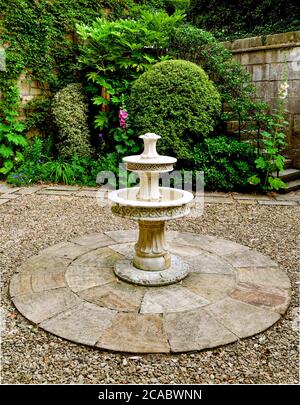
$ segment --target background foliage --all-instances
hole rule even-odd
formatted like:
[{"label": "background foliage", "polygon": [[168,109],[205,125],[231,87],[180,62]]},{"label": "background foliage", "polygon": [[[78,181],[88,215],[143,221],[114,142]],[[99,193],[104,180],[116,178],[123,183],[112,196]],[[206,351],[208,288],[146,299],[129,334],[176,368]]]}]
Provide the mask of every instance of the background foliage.
[{"label": "background foliage", "polygon": [[[249,77],[238,63],[234,62],[229,52],[217,41],[213,35],[201,28],[211,29],[218,36],[223,38],[227,35],[242,35],[254,29],[272,30],[275,26],[275,12],[283,7],[283,1],[263,0],[260,4],[253,0],[243,0],[228,17],[229,1],[159,0],[77,0],[9,0],[0,4],[0,44],[6,48],[6,70],[0,72],[0,89],[2,96],[0,107],[0,172],[12,182],[57,181],[95,184],[96,170],[105,166],[115,169],[120,157],[130,153],[136,153],[140,146],[133,129],[128,124],[130,120],[121,125],[118,117],[120,109],[126,113],[128,98],[132,84],[141,74],[158,62],[170,59],[184,59],[199,64],[215,84],[221,97],[222,109],[221,119],[210,135],[217,138],[220,133],[227,137],[225,121],[229,119],[239,121],[239,135],[246,126],[259,132],[266,127],[265,107],[253,102],[254,91]],[[87,138],[86,123],[88,123],[92,144],[92,155],[75,150],[71,153],[61,153],[57,160],[58,132],[51,115],[52,100],[55,94],[75,82],[80,83],[90,100],[88,111],[83,108],[85,119],[80,120]],[[26,121],[19,121],[20,101],[16,86],[18,78],[24,71],[30,79],[49,86],[49,92],[26,105]],[[297,22],[299,7],[291,0],[287,0],[281,23],[285,30],[292,29]],[[35,127],[44,134],[44,140],[26,140],[26,132]],[[206,186],[230,188],[225,180],[222,185],[210,180]],[[71,114],[65,114],[64,124],[69,127],[74,124]],[[245,179],[247,170],[241,171]],[[217,170],[222,171],[221,162]],[[203,152],[207,146],[203,143]],[[224,154],[230,152],[224,148]]]},{"label": "background foliage", "polygon": [[219,38],[234,39],[248,36],[248,37],[296,30],[300,30],[300,6],[298,0],[240,0],[237,2],[230,0],[191,0],[191,4],[189,10],[189,18],[195,25],[204,29],[211,31]]}]

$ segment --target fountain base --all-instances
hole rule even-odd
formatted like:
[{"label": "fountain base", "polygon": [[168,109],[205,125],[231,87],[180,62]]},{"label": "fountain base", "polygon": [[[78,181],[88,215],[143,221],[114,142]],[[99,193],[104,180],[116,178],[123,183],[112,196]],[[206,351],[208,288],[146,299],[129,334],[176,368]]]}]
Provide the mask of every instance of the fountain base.
[{"label": "fountain base", "polygon": [[187,276],[189,271],[189,267],[187,263],[182,260],[179,256],[171,255],[171,263],[170,267],[164,270],[156,270],[152,271],[148,270],[142,270],[137,268],[133,265],[132,260],[122,260],[116,263],[114,268],[114,272],[118,277],[124,281],[139,285],[146,286],[161,286],[168,285],[179,282]]}]

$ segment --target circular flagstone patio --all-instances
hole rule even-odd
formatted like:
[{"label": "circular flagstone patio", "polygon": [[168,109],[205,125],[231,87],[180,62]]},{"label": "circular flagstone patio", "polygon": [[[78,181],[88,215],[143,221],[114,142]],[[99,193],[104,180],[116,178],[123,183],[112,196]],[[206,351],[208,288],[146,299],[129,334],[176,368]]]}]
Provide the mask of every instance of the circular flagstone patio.
[{"label": "circular flagstone patio", "polygon": [[167,235],[171,252],[183,258],[190,266],[190,274],[180,283],[162,287],[145,287],[129,284],[116,278],[112,268],[118,260],[132,257],[133,245],[137,238],[137,232],[122,230],[84,236],[49,247],[31,258],[17,270],[10,283],[10,294],[17,309],[30,321],[49,332],[74,342],[115,351],[141,353],[180,352],[195,351],[227,344],[263,331],[273,325],[287,309],[291,295],[290,282],[287,276],[271,259],[252,249],[236,243],[211,236],[169,231]]}]

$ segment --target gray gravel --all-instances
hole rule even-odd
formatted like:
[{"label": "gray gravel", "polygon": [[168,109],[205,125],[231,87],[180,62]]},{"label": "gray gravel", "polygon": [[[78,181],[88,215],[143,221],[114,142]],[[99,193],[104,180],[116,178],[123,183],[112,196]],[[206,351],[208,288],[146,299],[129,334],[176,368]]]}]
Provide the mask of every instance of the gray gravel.
[{"label": "gray gravel", "polygon": [[9,202],[0,207],[0,264],[2,276],[2,315],[3,319],[2,346],[2,383],[24,384],[59,383],[65,384],[74,383],[218,383],[281,383],[296,384],[299,380],[298,334],[297,315],[299,282],[297,276],[299,270],[300,220],[300,207],[272,207],[237,204],[220,204],[208,205],[203,216],[199,219],[186,219],[175,221],[170,225],[170,229],[215,235],[229,239],[256,249],[269,256],[280,264],[283,270],[287,271],[293,286],[293,293],[291,305],[286,315],[270,329],[258,335],[221,348],[195,353],[176,355],[130,355],[106,352],[74,344],[56,337],[32,325],[16,311],[8,296],[8,283],[16,268],[29,257],[37,253],[42,249],[71,237],[96,232],[119,229],[127,229],[135,226],[132,222],[114,218],[107,209],[99,208],[94,199],[69,197],[29,195]]}]

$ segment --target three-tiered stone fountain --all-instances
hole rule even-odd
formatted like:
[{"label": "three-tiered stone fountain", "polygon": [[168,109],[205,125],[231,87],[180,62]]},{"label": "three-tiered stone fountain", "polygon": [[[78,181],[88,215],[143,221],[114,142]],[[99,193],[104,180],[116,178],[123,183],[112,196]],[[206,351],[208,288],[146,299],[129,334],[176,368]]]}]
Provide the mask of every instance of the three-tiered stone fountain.
[{"label": "three-tiered stone fountain", "polygon": [[[10,285],[10,296],[16,307],[24,316],[44,330],[71,341],[107,350],[135,353],[154,353],[185,352],[206,349],[234,342],[239,339],[257,334],[275,323],[287,309],[291,294],[290,283],[286,274],[269,258],[246,246],[212,236],[176,231],[170,232],[170,250],[181,258],[170,254],[165,237],[165,222],[188,214],[193,195],[186,191],[159,186],[159,174],[172,170],[176,159],[157,155],[156,142],[160,137],[154,134],[146,134],[141,137],[144,141],[144,152],[139,156],[132,156],[124,159],[129,170],[136,172],[140,178],[139,187],[118,190],[110,193],[114,214],[139,221],[139,234],[133,254],[129,250],[137,235],[130,230],[107,231],[103,233],[79,236],[43,250],[22,264],[12,278]],[[168,285],[180,281],[175,285]]]},{"label": "three-tiered stone fountain", "polygon": [[144,150],[142,154],[123,158],[128,170],[137,173],[140,180],[139,187],[119,189],[110,193],[108,198],[113,202],[112,211],[115,215],[138,221],[139,227],[139,235],[135,247],[133,260],[125,259],[116,263],[114,270],[116,275],[123,280],[139,285],[152,286],[159,286],[171,284],[181,280],[188,275],[188,264],[179,257],[169,253],[165,235],[165,221],[176,219],[188,215],[190,210],[189,204],[193,199],[193,194],[184,190],[158,186],[160,174],[172,171],[176,158],[159,155],[156,149],[156,144],[160,136],[152,133],[148,133],[139,137],[144,140]]}]

